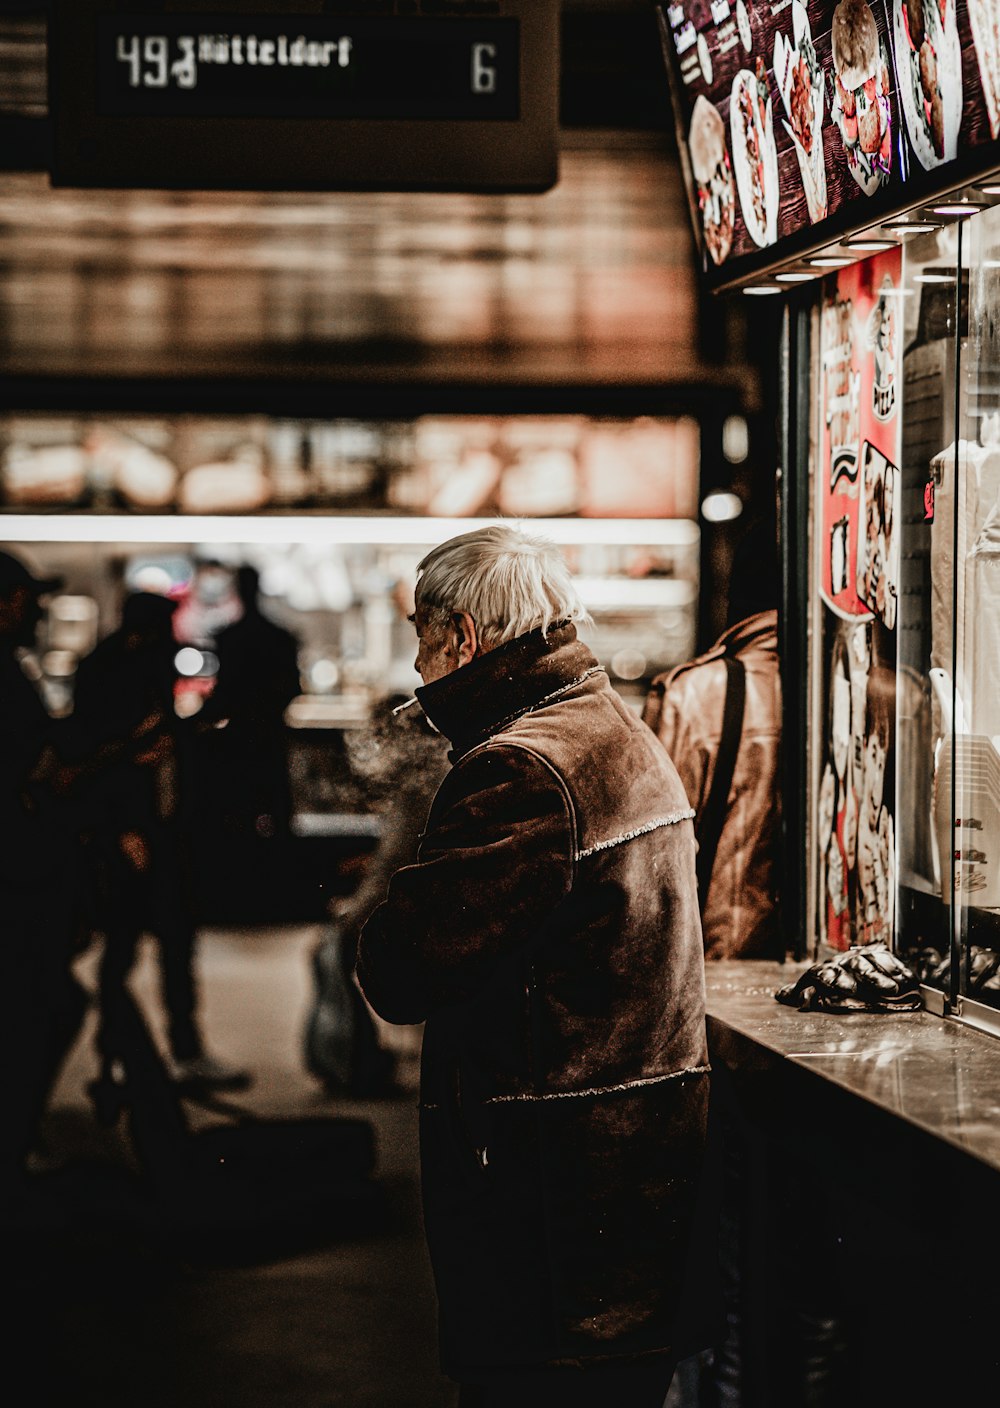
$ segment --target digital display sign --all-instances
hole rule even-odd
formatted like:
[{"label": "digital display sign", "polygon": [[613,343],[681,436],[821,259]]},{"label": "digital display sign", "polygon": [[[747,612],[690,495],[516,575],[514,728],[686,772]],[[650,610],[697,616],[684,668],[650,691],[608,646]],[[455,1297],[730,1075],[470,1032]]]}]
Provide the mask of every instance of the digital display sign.
[{"label": "digital display sign", "polygon": [[97,15],[97,94],[99,114],[122,115],[414,119],[513,120],[519,116],[519,21],[512,18],[485,18],[468,25],[440,19],[260,15],[237,22],[227,14],[144,15],[115,13]]},{"label": "digital display sign", "polygon": [[186,0],[119,6],[112,0],[58,0],[50,37],[50,101],[54,122],[53,185],[214,189],[546,190],[557,180],[559,0],[358,0],[332,4],[327,0],[259,0],[210,6]]},{"label": "digital display sign", "polygon": [[656,5],[699,251],[706,280],[716,288],[730,287],[781,262],[885,219],[1000,168],[1000,7],[995,0],[674,0]]}]

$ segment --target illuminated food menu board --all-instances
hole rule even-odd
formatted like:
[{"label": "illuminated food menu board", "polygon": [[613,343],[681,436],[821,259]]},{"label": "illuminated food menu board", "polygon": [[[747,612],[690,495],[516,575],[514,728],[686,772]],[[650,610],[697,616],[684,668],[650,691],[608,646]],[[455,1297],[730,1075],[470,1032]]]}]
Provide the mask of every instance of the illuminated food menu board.
[{"label": "illuminated food menu board", "polygon": [[677,0],[657,6],[699,250],[708,280],[719,288],[902,210],[1000,166],[1000,3],[996,0]]},{"label": "illuminated food menu board", "polygon": [[557,178],[558,84],[558,0],[251,0],[213,7],[194,0],[125,0],[57,0],[50,39],[50,91],[54,122],[53,185],[227,189],[365,189],[545,190]]}]

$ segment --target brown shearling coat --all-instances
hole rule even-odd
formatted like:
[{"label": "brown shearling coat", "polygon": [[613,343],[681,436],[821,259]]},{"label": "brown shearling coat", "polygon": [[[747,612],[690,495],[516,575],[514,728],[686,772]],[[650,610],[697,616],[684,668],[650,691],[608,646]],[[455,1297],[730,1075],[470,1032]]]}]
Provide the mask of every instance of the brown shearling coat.
[{"label": "brown shearling coat", "polygon": [[690,806],[673,766],[648,729],[625,706],[571,624],[519,637],[417,692],[428,718],[453,742],[452,766],[434,800],[416,864],[399,871],[362,934],[357,976],[371,1005],[390,1022],[425,1022],[421,1079],[421,1153],[425,1227],[438,1290],[442,1367],[459,1380],[501,1369],[699,1348],[689,1290],[696,1200],[704,1152],[709,1083],[704,1010],[704,973]]}]

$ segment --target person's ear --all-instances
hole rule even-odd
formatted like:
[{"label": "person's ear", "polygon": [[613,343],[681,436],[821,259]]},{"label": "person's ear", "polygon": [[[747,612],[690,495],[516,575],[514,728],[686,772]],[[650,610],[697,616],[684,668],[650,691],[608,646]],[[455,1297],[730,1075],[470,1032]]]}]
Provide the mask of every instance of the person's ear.
[{"label": "person's ear", "polygon": [[451,623],[454,647],[459,667],[469,663],[482,653],[475,620],[467,611],[456,611],[452,613]]}]

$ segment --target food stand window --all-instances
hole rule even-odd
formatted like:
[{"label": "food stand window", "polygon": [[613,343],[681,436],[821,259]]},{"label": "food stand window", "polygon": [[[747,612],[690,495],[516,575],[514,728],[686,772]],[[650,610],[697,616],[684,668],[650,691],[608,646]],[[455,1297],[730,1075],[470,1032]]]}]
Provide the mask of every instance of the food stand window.
[{"label": "food stand window", "polygon": [[993,207],[964,222],[958,244],[967,320],[959,314],[961,364],[958,380],[959,453],[953,456],[955,495],[954,672],[951,749],[942,749],[934,801],[939,833],[951,843],[951,865],[943,876],[944,893],[953,903],[953,956],[959,959],[956,1004],[964,1019],[1000,1031],[1000,413],[1000,344],[997,324],[1000,308],[1000,209]]},{"label": "food stand window", "polygon": [[805,688],[785,664],[786,746],[805,767],[805,788],[791,767],[785,780],[805,792],[804,833],[786,837],[786,872],[803,852],[800,954],[816,955],[878,940],[889,942],[918,969],[929,1007],[1000,1031],[1000,332],[1000,70],[996,7],[977,0],[792,0],[790,5],[749,5],[662,4],[661,27],[703,280],[716,293],[784,295],[782,368],[788,380],[782,412],[783,638],[792,672],[801,657]]},{"label": "food stand window", "polygon": [[814,590],[812,685],[814,730],[810,901],[816,947],[838,950],[880,938],[892,943],[921,975],[930,1007],[1000,1030],[1000,717],[997,713],[1000,617],[1000,356],[995,323],[1000,300],[1000,211],[988,208],[962,219],[942,215],[898,250],[843,269],[825,280],[816,320],[818,347],[814,368],[812,571]]}]

